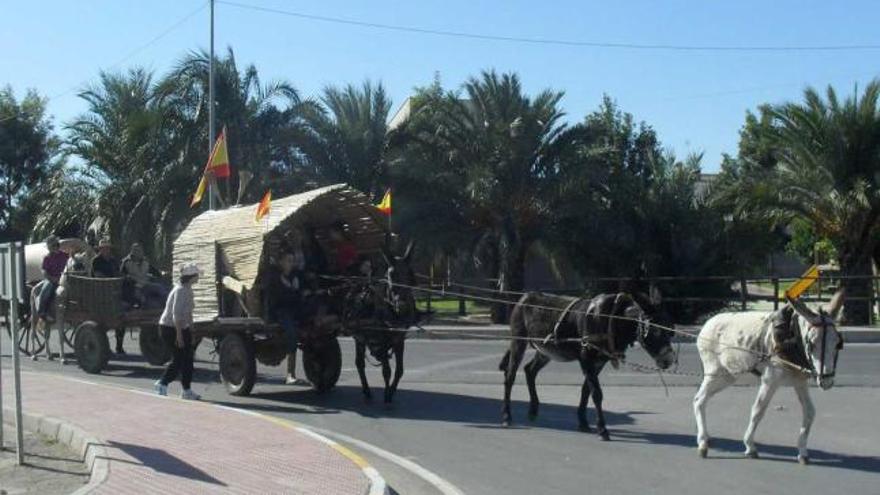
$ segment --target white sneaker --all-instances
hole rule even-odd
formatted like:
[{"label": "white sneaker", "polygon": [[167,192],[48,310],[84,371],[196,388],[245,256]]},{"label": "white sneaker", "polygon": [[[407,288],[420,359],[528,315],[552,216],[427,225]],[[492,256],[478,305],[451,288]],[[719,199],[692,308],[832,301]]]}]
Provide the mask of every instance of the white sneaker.
[{"label": "white sneaker", "polygon": [[201,396],[190,389],[186,389],[181,392],[180,398],[186,400],[200,400]]},{"label": "white sneaker", "polygon": [[154,383],[154,389],[157,394],[161,396],[167,396],[167,386],[161,383],[161,381],[158,381]]}]

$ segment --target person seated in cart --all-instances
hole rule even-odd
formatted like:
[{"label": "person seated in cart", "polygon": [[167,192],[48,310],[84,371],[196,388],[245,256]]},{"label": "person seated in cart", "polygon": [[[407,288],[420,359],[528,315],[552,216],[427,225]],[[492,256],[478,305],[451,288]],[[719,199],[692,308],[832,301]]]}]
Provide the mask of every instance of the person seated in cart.
[{"label": "person seated in cart", "polygon": [[333,244],[334,256],[334,269],[337,274],[346,275],[358,275],[356,263],[359,257],[358,249],[345,230],[345,222],[339,221],[332,225],[329,232],[329,236]]},{"label": "person seated in cart", "polygon": [[[102,239],[98,245],[98,254],[92,262],[92,267],[91,276],[95,278],[114,278],[119,276],[119,265],[112,253],[112,245],[110,241],[106,239]],[[123,348],[123,344],[125,328],[119,328],[115,330],[115,336],[116,342],[115,353],[119,355],[125,355],[126,353]]]},{"label": "person seated in cart", "polygon": [[37,306],[36,310],[39,317],[47,321],[51,321],[52,317],[48,312],[59,285],[61,276],[68,261],[68,254],[62,251],[59,238],[54,235],[50,235],[45,241],[49,253],[43,258],[42,265],[43,280],[37,301]]},{"label": "person seated in cart", "polygon": [[270,318],[280,324],[284,332],[288,350],[287,363],[288,368],[286,380],[286,384],[305,385],[308,383],[296,377],[296,357],[298,340],[297,331],[299,324],[307,317],[304,298],[307,294],[305,274],[305,259],[301,248],[296,250],[283,252],[268,279],[268,308]]},{"label": "person seated in cart", "polygon": [[126,279],[124,287],[124,299],[134,306],[145,308],[157,308],[164,304],[170,291],[165,286],[154,281],[162,276],[160,272],[154,268],[146,258],[142,246],[138,243],[132,243],[129,255],[124,258],[121,265],[121,273]]}]

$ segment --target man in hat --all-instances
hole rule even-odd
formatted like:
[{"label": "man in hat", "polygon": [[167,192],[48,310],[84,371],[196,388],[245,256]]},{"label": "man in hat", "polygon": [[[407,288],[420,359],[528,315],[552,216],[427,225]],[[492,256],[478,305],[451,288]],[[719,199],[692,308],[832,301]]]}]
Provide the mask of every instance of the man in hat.
[{"label": "man in hat", "polygon": [[[91,276],[97,278],[113,278],[119,276],[119,262],[113,257],[112,250],[112,245],[110,241],[106,239],[102,239],[99,243],[98,248],[98,254],[92,262],[92,269]],[[124,332],[123,327],[115,330],[116,342],[115,353],[124,356],[125,352],[123,348]]]},{"label": "man in hat", "polygon": [[146,258],[142,246],[138,243],[133,243],[129,255],[122,260],[121,273],[126,279],[126,285],[130,291],[128,299],[144,307],[157,307],[165,303],[169,290],[162,285],[153,281],[162,275],[152,266]]},{"label": "man in hat", "polygon": [[60,281],[60,279],[68,260],[68,254],[60,250],[60,241],[58,237],[54,235],[50,235],[45,241],[49,253],[43,258],[42,267],[42,272],[44,280],[37,302],[37,315],[47,321],[51,319],[51,315],[48,315],[48,310],[54,297]]},{"label": "man in hat", "polygon": [[98,249],[98,256],[93,260],[91,277],[100,278],[111,278],[119,276],[119,265],[117,260],[113,257],[112,250],[112,245],[109,240],[103,239],[99,242]]}]

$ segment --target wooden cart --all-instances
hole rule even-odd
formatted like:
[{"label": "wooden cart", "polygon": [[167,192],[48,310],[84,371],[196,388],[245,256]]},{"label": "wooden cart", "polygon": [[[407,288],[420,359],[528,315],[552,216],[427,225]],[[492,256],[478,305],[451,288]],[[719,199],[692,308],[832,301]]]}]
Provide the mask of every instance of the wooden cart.
[{"label": "wooden cart", "polygon": [[123,278],[94,278],[72,275],[68,275],[67,285],[68,293],[66,304],[59,313],[67,327],[73,328],[73,344],[78,366],[88,373],[99,373],[106,367],[111,355],[108,332],[116,330],[137,331],[141,354],[151,365],[163,365],[170,359],[170,351],[161,339],[158,330],[158,320],[163,309],[127,309],[122,300],[122,292]]},{"label": "wooden cart", "polygon": [[[269,216],[260,222],[256,222],[254,205],[205,212],[195,218],[175,241],[173,254],[175,267],[186,262],[197,262],[203,273],[193,288],[195,301],[193,337],[211,338],[214,342],[219,356],[220,377],[231,395],[248,395],[255,384],[257,362],[270,366],[280,365],[287,355],[287,346],[282,330],[268,319],[265,301],[266,274],[286,246],[316,243],[325,254],[333,254],[334,247],[328,238],[329,227],[342,223],[361,254],[374,256],[380,252],[388,234],[387,221],[364,194],[341,183],[272,201]],[[297,329],[306,376],[317,391],[322,392],[335,386],[341,371],[341,352],[337,338],[342,326],[339,319],[329,315],[305,322]]]}]

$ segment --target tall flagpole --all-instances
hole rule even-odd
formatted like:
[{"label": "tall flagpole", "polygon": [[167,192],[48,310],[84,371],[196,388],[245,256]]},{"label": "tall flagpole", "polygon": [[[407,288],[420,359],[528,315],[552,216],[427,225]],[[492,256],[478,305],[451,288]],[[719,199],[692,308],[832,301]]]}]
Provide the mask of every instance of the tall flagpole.
[{"label": "tall flagpole", "polygon": [[[210,47],[208,95],[208,117],[209,123],[208,156],[210,157],[213,150],[214,140],[216,138],[214,112],[215,108],[214,83],[214,7],[215,3],[214,0],[210,0]],[[214,210],[214,179],[209,177],[208,183],[209,209]]]}]

